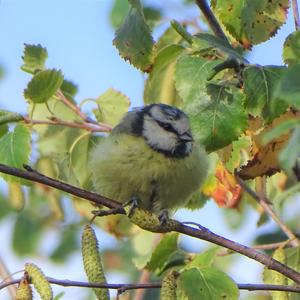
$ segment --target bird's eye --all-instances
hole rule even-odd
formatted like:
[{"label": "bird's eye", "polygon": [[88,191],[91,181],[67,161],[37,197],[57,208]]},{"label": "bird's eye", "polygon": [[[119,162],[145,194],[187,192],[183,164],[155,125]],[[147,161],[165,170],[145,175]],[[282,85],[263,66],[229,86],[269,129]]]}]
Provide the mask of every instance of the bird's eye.
[{"label": "bird's eye", "polygon": [[169,130],[173,129],[172,128],[172,126],[170,124],[166,123],[165,123],[162,125],[164,129]]}]

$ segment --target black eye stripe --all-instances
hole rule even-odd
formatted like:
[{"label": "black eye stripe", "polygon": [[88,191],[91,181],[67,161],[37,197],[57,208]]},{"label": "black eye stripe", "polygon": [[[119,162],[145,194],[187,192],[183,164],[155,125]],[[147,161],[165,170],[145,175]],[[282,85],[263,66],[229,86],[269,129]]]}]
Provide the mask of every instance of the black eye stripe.
[{"label": "black eye stripe", "polygon": [[173,126],[169,123],[165,123],[158,120],[155,120],[159,125],[161,127],[168,131],[172,132],[178,135],[178,133]]}]

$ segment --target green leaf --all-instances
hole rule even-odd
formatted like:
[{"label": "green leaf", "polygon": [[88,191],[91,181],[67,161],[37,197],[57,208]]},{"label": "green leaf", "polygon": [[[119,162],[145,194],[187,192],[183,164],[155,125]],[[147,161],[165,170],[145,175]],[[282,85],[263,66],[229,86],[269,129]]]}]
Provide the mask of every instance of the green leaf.
[{"label": "green leaf", "polygon": [[84,131],[80,129],[67,127],[63,126],[53,126],[48,128],[44,135],[39,138],[38,143],[38,148],[44,156],[51,156],[57,160],[62,159],[63,157],[65,160],[70,148],[74,142],[75,139],[82,135]]},{"label": "green leaf", "polygon": [[[28,114],[32,119],[41,120],[49,120],[49,118],[55,117],[62,120],[67,121],[80,121],[78,115],[72,111],[61,101],[53,97],[45,103],[39,103],[37,104],[30,102],[28,108]],[[57,126],[57,127],[49,125],[36,125],[33,129],[43,137],[46,132],[52,131],[59,129],[60,131],[63,126]]]},{"label": "green leaf", "polygon": [[171,234],[166,234],[156,247],[152,254],[151,258],[146,267],[150,271],[159,273],[167,263],[169,258],[177,249],[177,247],[178,233],[169,233]]},{"label": "green leaf", "polygon": [[239,60],[246,63],[246,59],[235,49],[226,41],[211,34],[207,33],[197,33],[193,38],[193,42],[192,46],[195,51],[200,50],[204,48],[211,47],[215,48],[231,57],[234,57]]},{"label": "green leaf", "polygon": [[[110,21],[113,27],[116,28],[120,27],[123,23],[130,7],[129,1],[123,1],[115,0],[112,9],[110,13]],[[143,10],[144,16],[150,28],[153,28],[156,23],[160,20],[162,16],[160,10],[153,8],[155,7],[144,7]]]},{"label": "green leaf", "polygon": [[[31,147],[30,141],[31,137],[29,130],[25,126],[18,124],[13,131],[7,133],[0,138],[0,163],[10,166],[18,168],[23,168],[23,164],[28,164]],[[5,180],[9,181],[22,182],[19,178],[3,174],[1,174]]]},{"label": "green leaf", "polygon": [[42,47],[40,44],[36,45],[33,45],[25,44],[24,54],[22,57],[23,61],[23,65],[21,67],[22,70],[29,73],[33,74],[38,70],[43,70],[45,66],[45,62],[48,56],[47,49]]},{"label": "green leaf", "polygon": [[60,88],[62,92],[69,100],[73,100],[73,97],[77,94],[78,90],[78,86],[71,81],[67,80],[64,79],[62,83]]},{"label": "green leaf", "polygon": [[[297,248],[289,248],[285,249],[286,257],[287,255],[287,265],[298,272],[300,271],[300,247],[295,247]],[[289,300],[299,300],[300,298],[298,293],[289,293]],[[296,285],[295,282],[289,279],[288,280],[289,285]]]},{"label": "green leaf", "polygon": [[113,126],[117,124],[120,120],[123,115],[128,111],[130,105],[130,101],[128,97],[121,93],[113,89],[108,89],[105,93],[98,97],[95,101],[98,105],[98,109],[93,110],[96,117],[99,122],[103,122]]},{"label": "green leaf", "polygon": [[[263,281],[265,284],[286,285],[288,284],[288,278],[276,271],[269,269],[265,267],[264,269],[263,276]],[[286,264],[286,257],[285,250],[280,248],[275,250],[272,256],[272,258],[282,263],[282,264]],[[288,293],[283,291],[270,291],[272,298],[272,300],[289,300]]]},{"label": "green leaf", "polygon": [[203,192],[197,191],[190,197],[188,201],[185,205],[185,208],[192,210],[196,210],[201,208],[211,199],[202,193]]},{"label": "green leaf", "polygon": [[[300,247],[295,247],[297,248],[289,248],[285,249],[285,251],[287,258],[287,265],[298,272],[300,271]],[[300,298],[300,297],[299,293],[289,293],[289,297],[288,300],[299,300]],[[289,279],[288,280],[288,284],[293,286],[297,285],[295,282]]]},{"label": "green leaf", "polygon": [[61,232],[60,239],[58,244],[51,254],[50,257],[52,260],[58,263],[64,263],[69,256],[75,251],[78,250],[78,245],[77,234],[78,232],[74,226],[68,226],[66,229]]},{"label": "green leaf", "polygon": [[285,249],[285,251],[287,258],[287,265],[295,270],[295,271],[300,272],[300,247],[297,247],[293,248],[289,248]]},{"label": "green leaf", "polygon": [[254,116],[258,116],[262,114],[264,118],[267,122],[270,122],[281,114],[287,109],[287,105],[281,99],[277,97],[276,91],[278,83],[286,70],[285,67],[268,66],[264,67],[258,66],[250,66],[245,68],[243,75],[244,75],[244,87],[246,98],[245,106],[249,113],[250,113]]},{"label": "green leaf", "polygon": [[206,92],[206,87],[207,79],[213,68],[221,62],[218,60],[212,60],[212,61],[196,56],[185,55],[178,59],[176,66],[175,77],[175,82],[176,88],[184,103],[195,103],[202,102],[209,98]]},{"label": "green leaf", "polygon": [[63,299],[63,298],[65,294],[65,292],[61,292],[59,293],[55,296],[54,296],[53,300],[58,300]]},{"label": "green leaf", "polygon": [[20,184],[16,182],[8,182],[8,197],[11,207],[16,211],[21,211],[24,209],[25,201],[24,192]]},{"label": "green leaf", "polygon": [[251,149],[253,143],[251,139],[248,135],[243,135],[237,140],[232,142],[232,148],[230,156],[228,160],[225,165],[227,170],[233,174],[234,174],[234,170],[243,165],[247,163],[249,159],[248,153],[247,149]]},{"label": "green leaf", "polygon": [[58,170],[58,179],[66,181],[74,185],[80,185],[75,175],[71,164],[69,163],[71,162],[69,150],[76,139],[83,134],[83,130],[75,128],[70,128],[63,126],[53,126],[47,130],[47,131],[38,141],[38,149],[43,156],[49,156],[57,166]]},{"label": "green leaf", "polygon": [[148,25],[151,29],[153,29],[157,23],[161,20],[162,16],[162,14],[160,10],[150,6],[145,6],[143,9],[144,16]]},{"label": "green leaf", "polygon": [[183,46],[177,45],[170,45],[165,47],[160,51],[158,53],[155,59],[151,73],[150,73],[145,85],[144,96],[144,100],[145,104],[156,103],[163,103],[171,105],[175,105],[178,104],[178,96],[175,87],[174,75],[175,71],[175,64],[179,56],[184,50]]},{"label": "green leaf", "polygon": [[239,295],[239,291],[237,286],[234,282],[229,276],[222,272],[213,268],[207,267],[205,268],[194,268],[187,270],[183,271],[180,275],[179,280],[179,284],[185,295],[187,296],[188,300],[216,300],[220,299],[233,300],[237,300]]},{"label": "green leaf", "polygon": [[25,119],[24,118],[21,114],[20,114],[0,109],[0,125],[13,122],[17,122]]},{"label": "green leaf", "polygon": [[300,63],[300,31],[296,31],[292,33],[286,38],[286,39],[284,43],[283,52],[283,58],[284,62],[290,66],[292,66]]},{"label": "green leaf", "polygon": [[182,39],[182,37],[175,31],[173,27],[168,27],[158,40],[155,45],[158,53],[160,51],[167,46],[173,45],[174,44],[181,45],[180,43]]},{"label": "green leaf", "polygon": [[0,80],[3,79],[4,75],[4,70],[2,66],[0,66]]},{"label": "green leaf", "polygon": [[219,249],[218,247],[214,247],[204,252],[198,254],[194,257],[192,261],[187,264],[184,268],[185,269],[195,268],[202,267],[211,267],[214,261],[217,254],[217,252]]},{"label": "green leaf", "polygon": [[207,151],[213,151],[222,148],[238,138],[248,126],[247,119],[247,114],[242,105],[242,100],[239,94],[232,94],[226,91],[226,88],[221,86],[210,84],[208,88],[211,99],[202,99],[197,102],[187,106],[186,107],[187,112],[189,113],[191,125],[195,139],[200,141],[205,146]]},{"label": "green leaf", "polygon": [[13,212],[13,210],[11,206],[9,204],[8,200],[2,193],[1,191],[0,194],[0,220],[6,217],[9,213]]},{"label": "green leaf", "polygon": [[277,30],[285,23],[289,6],[289,0],[247,0],[243,1],[235,0],[215,0],[211,3],[214,12],[230,34],[246,48],[250,48],[252,44],[258,44],[267,40],[271,37],[276,34]]},{"label": "green leaf", "polygon": [[0,138],[8,132],[8,125],[6,124],[2,125],[0,125]]},{"label": "green leaf", "polygon": [[37,249],[38,243],[40,239],[43,227],[40,221],[35,217],[26,212],[18,214],[14,227],[12,242],[13,249],[18,255],[23,256],[31,254],[37,254]]},{"label": "green leaf", "polygon": [[92,147],[97,144],[96,139],[98,140],[102,138],[102,137],[93,136],[89,133],[85,133],[77,138],[72,145],[70,149],[70,164],[76,177],[81,187],[89,186],[89,184],[91,173],[89,162],[90,152]]},{"label": "green leaf", "polygon": [[294,130],[287,144],[281,152],[279,156],[279,160],[282,167],[283,167],[289,174],[294,166],[295,166],[297,158],[299,157],[300,151],[300,142],[299,144],[300,138],[300,125],[298,125]]},{"label": "green leaf", "polygon": [[116,32],[116,35],[113,43],[118,50],[121,57],[127,60],[137,68],[145,72],[149,72],[153,61],[153,48],[154,42],[149,29],[148,25],[146,23],[141,5],[138,0],[130,0],[131,7],[123,24]]},{"label": "green leaf", "polygon": [[28,83],[27,87],[24,91],[25,98],[35,103],[41,103],[45,102],[51,98],[57,91],[61,86],[63,82],[63,77],[62,72],[54,69],[47,70],[41,71],[34,75],[30,82]]},{"label": "green leaf", "polygon": [[110,21],[113,27],[116,28],[120,27],[124,21],[127,13],[130,7],[129,2],[127,1],[123,1],[115,0],[114,3],[114,4],[110,13]]},{"label": "green leaf", "polygon": [[283,75],[279,83],[278,84],[276,92],[276,97],[277,97],[285,101],[289,104],[297,108],[300,108],[300,78],[299,74],[300,70],[300,64],[297,64],[287,69]]}]

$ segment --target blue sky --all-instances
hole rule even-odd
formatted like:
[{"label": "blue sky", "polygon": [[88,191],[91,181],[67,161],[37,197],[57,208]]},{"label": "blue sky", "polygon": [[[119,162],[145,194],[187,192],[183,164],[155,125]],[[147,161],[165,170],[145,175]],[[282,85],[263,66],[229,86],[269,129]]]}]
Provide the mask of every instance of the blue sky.
[{"label": "blue sky", "polygon": [[[33,44],[40,44],[48,49],[49,57],[47,63],[47,67],[62,69],[66,78],[72,80],[79,85],[79,93],[77,99],[82,100],[86,98],[96,97],[110,87],[117,89],[129,96],[134,106],[142,104],[142,100],[144,76],[120,58],[117,51],[112,45],[114,31],[109,23],[108,16],[113,0],[1,0],[0,5],[0,65],[4,67],[5,77],[0,83],[0,107],[14,111],[25,112],[26,106],[23,96],[23,90],[31,76],[20,70],[22,52],[24,43]],[[182,220],[189,220],[194,219],[218,233],[244,243],[249,242],[249,237],[256,232],[256,217],[250,216],[241,233],[232,233],[226,226],[222,220],[223,216],[214,203],[209,203],[204,209],[196,213],[185,212],[177,215]],[[249,58],[250,62],[264,65],[273,64],[277,65],[282,64],[281,54],[283,42],[287,35],[295,29],[291,15],[287,24],[283,27],[275,38],[254,48],[254,52]],[[48,271],[50,276],[85,280],[78,275],[78,257],[72,257],[67,268],[49,266],[43,259],[38,263]],[[0,245],[0,255],[5,257],[12,271],[21,269],[25,260],[16,258],[10,251],[8,246]],[[169,11],[169,18],[180,17],[180,9],[179,0],[170,0],[166,5],[175,9]],[[247,273],[239,274],[239,282],[247,282],[252,280],[258,282],[256,273]],[[10,232],[10,223],[9,220],[0,224],[0,236],[7,236]],[[184,238],[195,251],[201,248],[202,243],[191,239]],[[198,15],[198,7],[190,7],[188,14]],[[236,266],[240,266],[250,260],[242,259]],[[148,4],[154,2],[160,7],[160,1],[148,0]],[[251,263],[250,269],[257,270],[257,265]],[[112,238],[106,237],[106,243],[114,242]],[[75,289],[74,295],[80,295],[79,289]],[[50,235],[49,240],[56,238]],[[68,291],[68,295],[72,295],[72,291]],[[259,229],[261,232],[267,228]],[[0,291],[0,297],[4,294]]]}]

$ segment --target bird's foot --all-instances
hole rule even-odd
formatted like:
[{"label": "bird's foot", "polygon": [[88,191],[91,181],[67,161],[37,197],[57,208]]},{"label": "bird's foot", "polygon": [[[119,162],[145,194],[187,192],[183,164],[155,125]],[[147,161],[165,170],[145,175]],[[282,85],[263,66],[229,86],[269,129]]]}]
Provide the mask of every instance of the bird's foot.
[{"label": "bird's foot", "polygon": [[96,217],[100,217],[112,215],[123,213],[123,211],[124,211],[122,207],[118,207],[120,208],[114,208],[106,210],[93,210],[92,213],[94,215],[94,219]]},{"label": "bird's foot", "polygon": [[125,209],[125,207],[129,206],[128,217],[131,217],[133,214],[135,209],[139,207],[139,202],[140,202],[138,198],[137,197],[133,197],[128,201],[126,202],[122,205]]},{"label": "bird's foot", "polygon": [[160,222],[161,227],[162,226],[167,224],[170,219],[169,216],[168,210],[164,209],[163,210],[162,209],[158,215],[158,218]]}]

